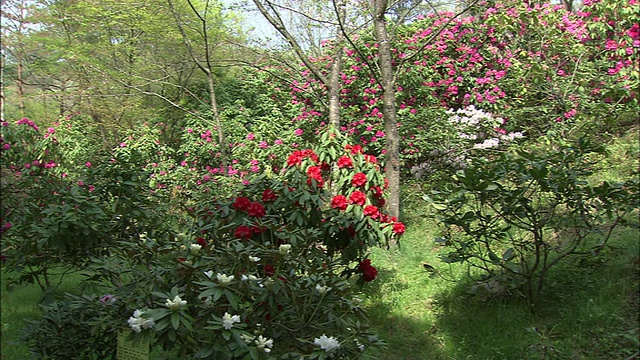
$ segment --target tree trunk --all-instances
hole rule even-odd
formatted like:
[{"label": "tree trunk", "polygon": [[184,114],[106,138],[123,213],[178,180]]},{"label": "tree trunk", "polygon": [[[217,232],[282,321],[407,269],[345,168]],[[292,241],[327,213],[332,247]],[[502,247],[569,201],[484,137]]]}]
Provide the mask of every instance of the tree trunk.
[{"label": "tree trunk", "polygon": [[397,114],[395,102],[395,80],[389,36],[386,26],[385,14],[387,10],[388,4],[387,0],[374,0],[374,26],[376,39],[378,43],[379,59],[379,65],[383,90],[383,115],[385,123],[386,139],[386,159],[385,166],[386,176],[389,183],[389,196],[387,204],[387,210],[391,216],[399,217],[400,213],[400,161],[399,156],[400,142],[397,121]]}]

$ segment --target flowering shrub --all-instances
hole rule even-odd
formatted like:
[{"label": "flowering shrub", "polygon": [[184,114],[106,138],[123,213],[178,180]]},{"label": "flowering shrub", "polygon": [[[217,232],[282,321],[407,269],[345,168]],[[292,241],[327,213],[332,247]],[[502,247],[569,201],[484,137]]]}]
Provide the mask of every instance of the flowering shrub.
[{"label": "flowering shrub", "polygon": [[163,233],[145,233],[118,242],[108,256],[94,258],[88,270],[89,281],[103,288],[110,283],[109,298],[99,302],[109,305],[109,312],[96,312],[90,315],[92,324],[101,324],[100,319],[119,319],[115,327],[132,329],[132,337],[151,337],[154,345],[179,357],[228,359],[235,358],[259,359],[276,357],[353,358],[373,347],[384,345],[369,330],[357,293],[357,285],[376,280],[377,270],[367,257],[369,247],[384,245],[403,234],[406,229],[402,223],[388,216],[384,210],[385,181],[375,157],[362,153],[361,147],[348,145],[336,132],[322,135],[320,148],[294,150],[281,166],[282,172],[255,176],[232,197],[203,201],[189,210],[192,218],[180,232],[169,238]]},{"label": "flowering shrub", "polygon": [[476,107],[472,105],[456,110],[451,109],[447,111],[447,120],[446,133],[437,135],[450,140],[443,144],[431,145],[434,149],[421,155],[422,162],[412,167],[411,172],[417,180],[426,174],[431,182],[436,182],[439,176],[448,179],[453,172],[465,168],[472,157],[477,156],[484,156],[488,154],[480,150],[503,147],[511,143],[516,139],[522,138],[523,134],[519,132],[508,132],[502,128],[505,122],[502,118],[496,117],[489,113],[475,108]]},{"label": "flowering shrub", "polygon": [[[19,281],[36,282],[43,290],[52,291],[49,274],[54,267],[61,267],[63,273],[85,269],[92,257],[109,253],[118,240],[131,238],[145,231],[153,234],[165,231],[172,222],[168,213],[160,211],[164,205],[147,187],[148,173],[143,170],[148,158],[153,160],[161,148],[149,134],[138,134],[127,139],[111,151],[87,144],[82,119],[69,118],[41,133],[37,125],[29,119],[23,119],[14,124],[5,123],[2,127],[2,142],[4,149],[0,154],[2,173],[2,252],[7,270],[20,274]],[[85,145],[90,154],[79,151],[75,145]]]}]

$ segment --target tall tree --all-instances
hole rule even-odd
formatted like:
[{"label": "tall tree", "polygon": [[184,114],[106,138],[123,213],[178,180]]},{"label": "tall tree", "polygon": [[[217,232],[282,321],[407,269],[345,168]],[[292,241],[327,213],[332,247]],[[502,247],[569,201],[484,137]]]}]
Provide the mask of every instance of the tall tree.
[{"label": "tall tree", "polygon": [[227,148],[223,126],[220,116],[216,96],[215,52],[220,50],[226,36],[224,22],[224,16],[221,5],[218,1],[208,0],[201,2],[196,2],[192,0],[186,0],[190,11],[190,17],[171,0],[167,0],[169,7],[172,11],[176,24],[182,36],[183,43],[188,52],[191,59],[206,77],[208,89],[210,109],[217,132],[222,164],[224,169],[228,159]]},{"label": "tall tree", "polygon": [[[328,99],[319,99],[323,102],[328,103],[329,122],[338,130],[340,129],[340,98],[341,80],[340,75],[342,68],[344,43],[347,26],[347,0],[336,0],[329,3],[311,1],[306,3],[286,1],[252,0],[257,8],[264,17],[285,40],[290,46],[296,56],[319,82],[328,90]],[[328,74],[311,59],[314,42],[314,38],[333,38],[331,56],[330,70]],[[297,29],[303,32],[296,32],[287,25],[288,23],[305,24]],[[322,28],[323,35],[318,36],[312,29]],[[297,22],[293,21],[294,17],[302,19]]]},{"label": "tall tree", "polygon": [[383,90],[383,113],[386,135],[386,154],[385,169],[387,178],[389,182],[389,187],[388,210],[390,215],[398,217],[400,214],[400,139],[398,131],[396,103],[396,83],[391,50],[391,43],[387,27],[387,22],[385,17],[388,10],[388,0],[373,0],[373,22],[375,35],[378,45],[378,64],[380,71],[380,84]]}]

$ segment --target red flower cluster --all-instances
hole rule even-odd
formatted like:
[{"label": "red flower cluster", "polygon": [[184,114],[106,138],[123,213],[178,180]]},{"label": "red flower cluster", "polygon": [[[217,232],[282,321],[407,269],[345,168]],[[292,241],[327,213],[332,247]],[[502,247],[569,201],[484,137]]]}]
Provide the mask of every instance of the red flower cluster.
[{"label": "red flower cluster", "polygon": [[315,180],[315,183],[318,188],[322,188],[324,184],[324,181],[322,177],[322,170],[320,166],[310,166],[307,170],[307,177],[308,175],[307,184],[311,187],[313,183],[312,180]]},{"label": "red flower cluster", "polygon": [[365,185],[367,181],[367,178],[365,174],[361,172],[355,174],[352,179],[352,185],[356,187],[361,187]]},{"label": "red flower cluster", "polygon": [[287,162],[287,166],[296,166],[300,165],[305,158],[309,157],[313,162],[318,163],[319,159],[317,155],[315,154],[313,150],[309,149],[303,150],[296,150],[288,157]]},{"label": "red flower cluster", "polygon": [[353,163],[352,159],[348,156],[342,156],[337,160],[337,164],[338,168],[351,168],[353,167]]},{"label": "red flower cluster", "polygon": [[348,202],[347,198],[343,195],[337,195],[332,198],[331,207],[335,209],[344,210],[342,211],[346,210],[347,206],[348,206]]},{"label": "red flower cluster", "polygon": [[404,234],[404,233],[406,229],[405,225],[401,222],[394,222],[394,223],[392,226],[393,233],[400,235]]},{"label": "red flower cluster", "polygon": [[345,149],[351,152],[351,154],[361,154],[362,152],[362,146],[360,145],[347,145],[346,144]]},{"label": "red flower cluster", "polygon": [[273,190],[269,189],[265,189],[262,194],[262,201],[264,202],[268,202],[275,201],[278,197],[278,196]]},{"label": "red flower cluster", "polygon": [[355,191],[350,195],[349,200],[352,204],[355,204],[363,206],[365,204],[366,200],[366,196],[363,192],[359,191]]},{"label": "red flower cluster", "polygon": [[[266,215],[266,212],[264,207],[261,203],[257,202],[253,202],[245,197],[237,197],[233,202],[232,206],[235,210],[247,212],[249,216],[256,217],[262,217]],[[265,196],[263,192],[263,200]]]},{"label": "red flower cluster", "polygon": [[370,259],[366,259],[359,263],[359,271],[363,273],[363,277],[364,281],[369,282],[373,281],[376,278],[378,273],[376,268],[371,265],[371,261]]},{"label": "red flower cluster", "polygon": [[196,239],[196,243],[202,246],[203,248],[206,247],[206,241],[203,237],[199,237]]},{"label": "red flower cluster", "polygon": [[248,226],[244,225],[241,225],[236,228],[234,235],[235,238],[242,239],[249,239],[253,235],[253,231]]},{"label": "red flower cluster", "polygon": [[265,209],[263,205],[257,202],[253,202],[248,206],[247,211],[248,215],[254,217],[258,217],[258,218],[262,217],[266,215],[266,213]]},{"label": "red flower cluster", "polygon": [[379,208],[373,205],[368,205],[364,207],[363,212],[364,215],[367,216],[372,217],[370,218],[376,219],[380,217],[380,213]]},{"label": "red flower cluster", "polygon": [[246,211],[250,205],[251,204],[251,200],[245,197],[237,197],[232,205],[235,210]]}]

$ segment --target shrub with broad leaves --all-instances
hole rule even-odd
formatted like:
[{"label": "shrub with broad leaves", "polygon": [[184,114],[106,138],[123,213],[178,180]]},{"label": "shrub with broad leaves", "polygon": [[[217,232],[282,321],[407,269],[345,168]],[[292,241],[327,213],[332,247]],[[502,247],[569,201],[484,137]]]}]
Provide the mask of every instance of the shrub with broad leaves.
[{"label": "shrub with broad leaves", "polygon": [[88,282],[108,291],[117,301],[109,312],[93,313],[92,324],[99,325],[102,317],[112,322],[114,316],[121,320],[113,326],[132,330],[132,338],[149,337],[154,348],[180,358],[253,359],[309,357],[315,359],[368,356],[370,348],[385,345],[370,331],[357,288],[377,278],[377,269],[367,256],[371,246],[385,246],[405,233],[405,225],[384,212],[385,183],[377,158],[363,153],[361,147],[349,145],[337,132],[323,134],[318,148],[294,150],[280,167],[282,171],[254,176],[231,197],[203,200],[189,210],[190,219],[169,238],[146,234],[118,241],[108,257],[95,257],[87,270]]}]

